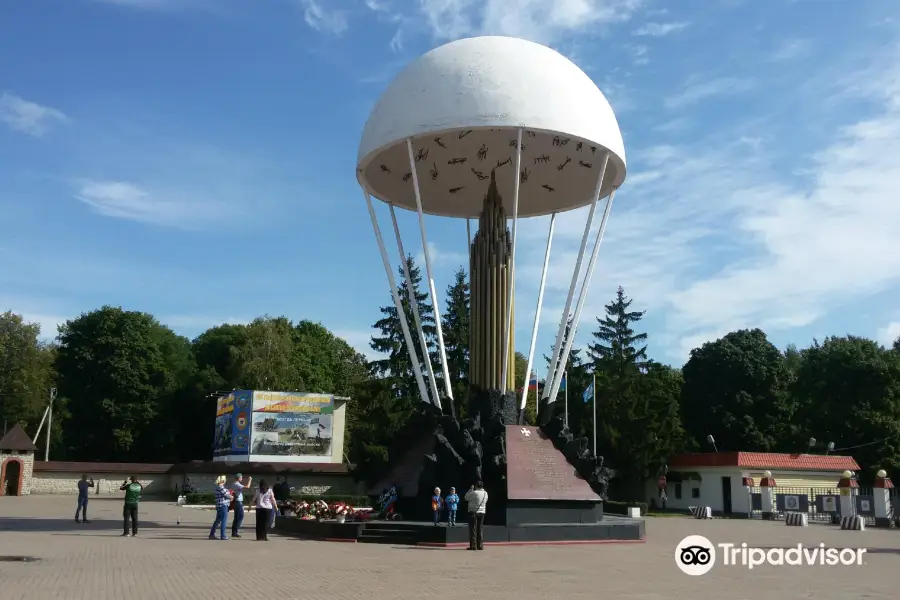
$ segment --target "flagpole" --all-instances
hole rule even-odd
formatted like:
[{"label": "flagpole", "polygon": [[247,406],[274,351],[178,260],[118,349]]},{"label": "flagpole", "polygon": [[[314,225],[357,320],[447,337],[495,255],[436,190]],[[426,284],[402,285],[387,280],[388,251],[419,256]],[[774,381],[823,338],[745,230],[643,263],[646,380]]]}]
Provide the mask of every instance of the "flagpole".
[{"label": "flagpole", "polygon": [[593,403],[593,453],[596,458],[597,455],[597,399],[596,376],[596,372],[593,375],[592,387]]},{"label": "flagpole", "polygon": [[563,379],[566,383],[564,393],[565,415],[565,424],[567,428],[569,424],[568,417],[568,390],[567,371],[564,371]]}]

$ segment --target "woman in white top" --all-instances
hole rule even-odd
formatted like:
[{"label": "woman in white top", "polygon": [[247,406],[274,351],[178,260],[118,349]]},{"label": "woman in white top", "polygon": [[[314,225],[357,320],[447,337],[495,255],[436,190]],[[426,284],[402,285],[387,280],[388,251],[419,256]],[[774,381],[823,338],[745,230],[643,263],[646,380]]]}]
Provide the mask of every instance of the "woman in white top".
[{"label": "woman in white top", "polygon": [[272,513],[274,512],[275,502],[274,493],[265,480],[261,480],[252,501],[256,508],[256,537],[257,541],[268,541],[267,534]]}]

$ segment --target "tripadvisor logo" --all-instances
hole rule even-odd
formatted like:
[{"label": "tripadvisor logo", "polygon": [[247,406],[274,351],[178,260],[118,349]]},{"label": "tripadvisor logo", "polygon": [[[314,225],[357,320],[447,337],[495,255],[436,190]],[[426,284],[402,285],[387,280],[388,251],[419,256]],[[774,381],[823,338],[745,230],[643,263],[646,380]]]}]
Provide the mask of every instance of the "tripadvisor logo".
[{"label": "tripadvisor logo", "polygon": [[688,575],[697,576],[707,574],[715,565],[718,559],[723,566],[743,566],[749,569],[764,565],[779,566],[859,566],[863,564],[863,559],[866,549],[856,548],[830,548],[821,543],[817,546],[805,547],[801,544],[785,548],[764,548],[752,547],[745,543],[740,544],[724,543],[714,544],[703,536],[692,535],[683,539],[677,546],[675,552],[675,561],[680,570]]}]

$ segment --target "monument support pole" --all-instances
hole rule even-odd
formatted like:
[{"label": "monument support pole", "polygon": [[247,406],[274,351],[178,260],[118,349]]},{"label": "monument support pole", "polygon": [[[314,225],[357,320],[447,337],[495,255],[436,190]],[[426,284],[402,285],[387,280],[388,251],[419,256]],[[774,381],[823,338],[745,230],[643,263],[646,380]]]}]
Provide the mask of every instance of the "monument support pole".
[{"label": "monument support pole", "polygon": [[519,128],[517,132],[516,155],[514,179],[513,207],[511,239],[511,252],[507,276],[507,300],[505,310],[505,320],[501,380],[502,392],[507,392],[508,375],[510,366],[510,346],[512,338],[512,326],[513,300],[515,272],[516,241],[520,184],[522,145],[523,130]]},{"label": "monument support pole", "polygon": [[596,375],[596,369],[593,374],[592,384],[593,406],[593,456],[597,457],[597,398]]},{"label": "monument support pole", "polygon": [[429,377],[429,385],[432,397],[431,401],[437,408],[441,408],[440,398],[437,387],[436,380],[428,351],[428,347],[421,321],[420,314],[414,288],[412,283],[405,252],[393,204],[389,204],[390,213],[397,243],[403,271],[406,282],[407,297],[413,313],[414,321],[423,354],[422,358],[426,366]]},{"label": "monument support pole", "polygon": [[[471,221],[468,217],[466,220],[467,248],[467,251],[470,264],[470,272],[471,270],[471,248],[472,242],[471,238],[470,221]],[[469,284],[471,289],[472,282],[471,281],[471,271],[469,277],[470,279]]]},{"label": "monument support pole", "polygon": [[[569,334],[567,337],[565,347],[560,359],[561,364],[561,368],[564,368],[572,348],[580,317],[586,298],[591,279],[595,266],[600,247],[614,199],[616,190],[614,189],[611,193],[608,198],[595,243],[582,286]],[[559,380],[551,391],[550,399],[555,399],[559,386]]]},{"label": "monument support pole", "polygon": [[427,391],[417,357],[405,314],[394,277],[370,195],[367,189],[363,188],[364,195],[375,235],[377,241],[395,305],[406,345],[409,353],[412,366],[421,397],[423,402],[428,402],[428,396]]},{"label": "monument support pole", "polygon": [[[559,386],[557,382],[564,368],[564,363],[559,362],[565,333],[569,318],[569,313],[580,273],[581,265],[588,242],[593,219],[604,179],[610,153],[606,151],[604,155],[594,195],[573,273],[571,282],[556,339],[547,377],[545,381],[545,390],[558,390]],[[546,396],[551,403],[555,401],[556,391]]]},{"label": "monument support pole", "polygon": [[412,138],[407,138],[407,148],[418,214],[419,225],[422,241],[430,292],[434,313],[444,385],[445,393],[450,402],[451,415],[455,416],[452,387],[450,379],[442,328],[441,318],[435,286],[425,227],[423,210],[415,160]]},{"label": "monument support pole", "polygon": [[[552,213],[550,220],[550,224],[544,260],[539,288],[537,304],[534,321],[533,330],[530,343],[528,358],[522,397],[520,405],[520,414],[525,410],[528,394],[534,355],[535,351],[543,299],[550,256],[553,234],[555,225],[556,213]],[[539,395],[536,388],[536,396]]]}]

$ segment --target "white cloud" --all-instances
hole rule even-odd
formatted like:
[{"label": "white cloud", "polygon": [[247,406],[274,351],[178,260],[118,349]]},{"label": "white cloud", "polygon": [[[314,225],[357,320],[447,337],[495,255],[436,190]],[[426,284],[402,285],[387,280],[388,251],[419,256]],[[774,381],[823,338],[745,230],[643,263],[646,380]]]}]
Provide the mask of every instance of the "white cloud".
[{"label": "white cloud", "polygon": [[[469,258],[467,253],[451,251],[441,249],[433,242],[428,242],[429,253],[433,268],[444,267],[456,268],[462,266],[468,271]],[[425,266],[424,252],[420,251],[413,257],[416,262],[424,272]],[[477,229],[477,224],[474,228]]]},{"label": "white cloud", "polygon": [[[897,250],[896,226],[900,219],[896,188],[900,170],[900,71],[880,64],[854,76],[832,72],[830,79],[882,106],[879,111],[850,121],[814,154],[798,157],[788,172],[767,143],[754,143],[761,129],[779,137],[801,135],[804,127],[791,122],[752,123],[686,144],[638,148],[629,154],[631,170],[614,206],[578,339],[585,340],[594,318],[619,284],[645,309],[665,321],[667,354],[675,361],[684,360],[691,348],[738,328],[758,326],[772,333],[810,325],[840,306],[882,293],[900,283],[900,254]],[[543,322],[557,326],[585,220],[585,209],[558,217]],[[547,221],[530,219],[521,230],[534,244],[522,243],[521,285],[533,291],[539,278]],[[526,297],[519,305],[529,309],[533,302]],[[834,117],[847,114],[837,106]]]},{"label": "white cloud", "polygon": [[0,97],[0,120],[14,130],[36,137],[41,137],[54,126],[69,120],[63,112],[56,109],[26,100],[18,96],[4,92]]},{"label": "white cloud", "polygon": [[789,61],[804,58],[810,55],[812,48],[811,40],[802,38],[795,38],[786,40],[776,47],[771,56],[771,60],[778,62]]},{"label": "white cloud", "polygon": [[753,89],[754,83],[750,80],[734,77],[724,77],[703,81],[693,77],[688,80],[681,92],[666,98],[665,103],[668,108],[680,108],[710,98],[739,94]]},{"label": "white cloud", "polygon": [[891,347],[896,340],[900,339],[900,321],[894,321],[879,330],[877,334],[877,341],[887,347]]},{"label": "white cloud", "polygon": [[74,197],[88,206],[101,215],[163,226],[169,226],[192,230],[213,221],[218,221],[235,216],[229,206],[209,200],[199,195],[177,191],[163,191],[153,192],[130,182],[110,180],[85,180],[80,182]]},{"label": "white cloud", "polygon": [[647,46],[641,45],[637,45],[633,46],[628,46],[632,54],[635,65],[645,65],[649,63],[648,49]]},{"label": "white cloud", "polygon": [[300,6],[302,7],[305,21],[311,28],[328,33],[337,35],[342,33],[347,30],[348,25],[346,12],[339,10],[329,10],[324,8],[315,0],[299,0]]},{"label": "white cloud", "polygon": [[688,27],[689,23],[685,22],[677,22],[657,23],[647,23],[634,31],[634,36],[640,36],[661,37],[681,31]]},{"label": "white cloud", "polygon": [[401,51],[403,47],[403,40],[402,29],[398,28],[389,43],[389,47],[392,52],[396,53]]},{"label": "white cloud", "polygon": [[559,40],[569,33],[577,31],[594,32],[599,25],[627,21],[642,4],[644,0],[418,0],[428,26],[438,40],[455,39],[469,35],[488,34],[517,36],[543,43],[551,43]]}]

